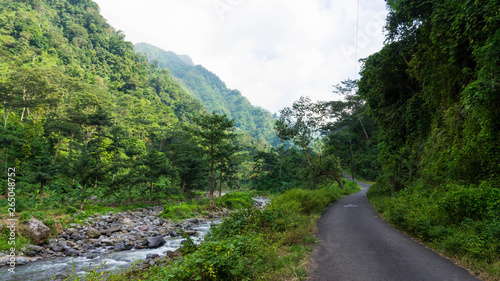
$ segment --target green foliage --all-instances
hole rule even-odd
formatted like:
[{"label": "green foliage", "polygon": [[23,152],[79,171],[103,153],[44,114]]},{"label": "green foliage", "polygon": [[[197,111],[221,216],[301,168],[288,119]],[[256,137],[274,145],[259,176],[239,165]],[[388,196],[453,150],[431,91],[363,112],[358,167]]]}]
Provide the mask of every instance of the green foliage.
[{"label": "green foliage", "polygon": [[384,191],[383,185],[377,184],[370,189],[368,194],[371,202],[384,217],[393,225],[415,236],[451,256],[459,256],[462,261],[466,262],[475,261],[470,267],[475,270],[481,270],[480,267],[493,264],[500,256],[500,223],[498,219],[500,215],[499,210],[500,199],[497,189],[492,188],[485,183],[478,186],[462,186],[454,184],[448,184],[432,190],[424,184],[415,185],[412,189],[404,189],[395,193]]},{"label": "green foliage", "polygon": [[21,212],[19,216],[19,220],[22,222],[28,222],[32,217],[32,216],[31,212],[27,211],[22,211],[24,212]]},{"label": "green foliage", "polygon": [[65,209],[65,213],[68,214],[73,215],[71,214],[75,214],[78,210],[75,207],[71,206],[67,206]]},{"label": "green foliage", "polygon": [[34,215],[35,218],[39,220],[44,221],[47,217],[47,213],[43,211],[36,211]]},{"label": "green foliage", "polygon": [[179,219],[183,219],[195,217],[199,209],[199,206],[183,202],[179,204],[173,205],[169,203],[165,203],[163,212],[159,214],[159,217],[164,217],[169,218],[173,220]]},{"label": "green foliage", "polygon": [[366,100],[370,113],[380,127],[379,144],[380,151],[379,158],[383,174],[369,193],[372,202],[394,224],[424,240],[431,241],[434,246],[470,264],[476,271],[487,270],[498,279],[498,223],[500,168],[500,113],[499,76],[500,16],[497,11],[499,1],[460,1],[387,1],[390,8],[387,20],[388,42],[381,51],[368,57],[365,61],[359,86],[360,95]]},{"label": "green foliage", "polygon": [[216,201],[217,205],[219,205],[229,209],[241,209],[250,208],[253,206],[254,200],[253,200],[251,195],[247,192],[230,192],[232,193],[227,193],[222,196],[221,199],[220,203]]}]

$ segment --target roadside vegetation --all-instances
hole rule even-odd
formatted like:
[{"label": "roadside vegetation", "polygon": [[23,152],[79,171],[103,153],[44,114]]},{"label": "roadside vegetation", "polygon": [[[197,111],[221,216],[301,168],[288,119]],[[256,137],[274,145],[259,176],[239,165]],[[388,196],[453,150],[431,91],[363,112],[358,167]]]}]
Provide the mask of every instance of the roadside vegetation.
[{"label": "roadside vegetation", "polygon": [[456,260],[486,280],[500,280],[500,110],[499,80],[500,74],[500,16],[498,12],[498,1],[387,1],[389,9],[386,26],[386,43],[382,50],[368,57],[364,62],[358,87],[359,95],[365,100],[370,113],[379,127],[378,142],[379,154],[378,158],[382,173],[368,194],[373,205],[394,225],[419,239],[445,255]]},{"label": "roadside vegetation", "polygon": [[[245,208],[232,213],[219,225],[212,228],[211,233],[206,236],[202,244],[196,245],[186,236],[187,241],[181,249],[182,256],[158,266],[152,267],[145,270],[133,269],[122,272],[116,272],[106,276],[106,280],[122,280],[126,277],[130,280],[285,280],[305,280],[307,276],[307,268],[313,244],[317,242],[315,237],[316,223],[321,214],[331,203],[344,196],[361,190],[358,184],[344,179],[343,184],[347,189],[340,188],[338,184],[333,182],[324,184],[316,189],[291,189],[279,195],[275,195],[265,209]],[[97,269],[87,274],[86,280],[99,280],[103,279]]]}]

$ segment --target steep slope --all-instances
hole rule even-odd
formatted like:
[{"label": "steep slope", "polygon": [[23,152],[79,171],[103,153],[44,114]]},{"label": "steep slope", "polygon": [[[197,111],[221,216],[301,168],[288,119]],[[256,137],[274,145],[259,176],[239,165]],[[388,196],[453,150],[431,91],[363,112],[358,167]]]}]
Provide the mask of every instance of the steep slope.
[{"label": "steep slope", "polygon": [[258,107],[252,106],[248,100],[237,90],[228,89],[224,82],[214,74],[200,65],[195,65],[188,56],[180,56],[170,51],[166,51],[146,43],[140,43],[135,45],[136,51],[147,55],[151,61],[159,67],[169,69],[172,75],[195,97],[205,106],[207,110],[225,114],[235,120],[237,127],[247,132],[253,137],[259,140],[263,138],[268,142],[274,145],[278,144],[278,140],[275,135],[273,129],[274,120],[269,112],[264,109]]},{"label": "steep slope", "polygon": [[[85,188],[94,189],[92,195],[105,196],[126,191],[130,199],[131,189],[135,186],[154,181],[160,176],[151,178],[147,157],[161,158],[161,163],[170,164],[165,158],[167,142],[174,132],[181,130],[181,125],[200,115],[203,109],[201,103],[186,92],[169,74],[168,70],[159,70],[148,62],[144,56],[136,54],[131,43],[124,41],[124,34],[112,28],[100,14],[98,5],[91,0],[49,0],[27,1],[0,0],[0,167],[17,167],[23,192],[41,195],[48,191],[53,192],[49,200],[60,200],[63,204],[68,197],[83,199],[90,194]],[[175,181],[176,174],[165,168],[157,171],[157,175],[172,174],[171,181]],[[7,173],[3,173],[0,177],[6,181]],[[150,195],[154,189],[151,184]]]}]

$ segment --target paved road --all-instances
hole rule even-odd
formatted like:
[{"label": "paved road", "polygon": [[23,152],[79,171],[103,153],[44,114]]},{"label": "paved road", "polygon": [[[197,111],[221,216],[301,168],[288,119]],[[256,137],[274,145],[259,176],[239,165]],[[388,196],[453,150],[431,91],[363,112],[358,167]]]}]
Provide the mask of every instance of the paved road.
[{"label": "paved road", "polygon": [[360,183],[363,188],[360,192],[337,201],[325,211],[317,224],[319,230],[318,235],[321,243],[315,246],[308,280],[315,281],[342,281],[346,280],[353,281],[419,281],[423,280],[436,281],[458,281],[479,280],[465,269],[455,265],[452,261],[442,257],[386,223],[377,213],[367,200],[366,193],[369,185]]}]

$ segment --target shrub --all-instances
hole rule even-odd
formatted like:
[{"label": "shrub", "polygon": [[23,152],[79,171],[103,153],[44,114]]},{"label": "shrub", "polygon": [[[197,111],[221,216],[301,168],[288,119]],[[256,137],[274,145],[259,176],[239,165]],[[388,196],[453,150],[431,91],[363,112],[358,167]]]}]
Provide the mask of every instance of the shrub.
[{"label": "shrub", "polygon": [[65,210],[67,214],[73,214],[77,212],[78,211],[75,207],[71,206],[67,206]]},{"label": "shrub", "polygon": [[254,202],[250,194],[249,193],[241,192],[231,192],[233,193],[228,193],[222,196],[221,199],[220,203],[216,203],[219,205],[225,207],[229,209],[239,209],[250,208],[253,206],[253,202]]},{"label": "shrub", "polygon": [[169,203],[164,204],[164,208],[163,212],[158,215],[161,217],[167,217],[171,219],[184,219],[194,217],[197,211],[198,207],[198,206],[191,204],[186,203],[182,203],[177,205],[172,205]]},{"label": "shrub", "polygon": [[36,211],[34,217],[41,221],[45,220],[47,216],[47,214],[43,211]]},{"label": "shrub", "polygon": [[27,211],[24,211],[20,213],[19,220],[22,222],[27,222],[31,219],[32,215],[31,213]]}]

